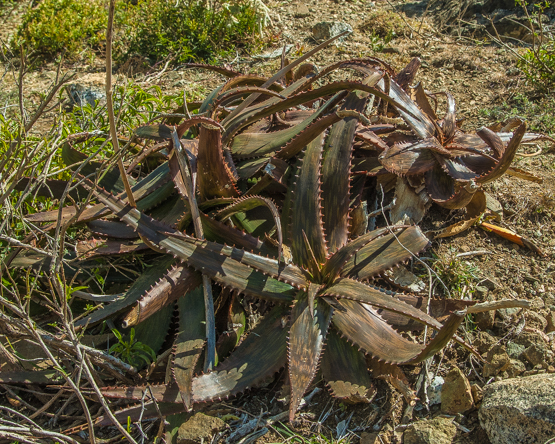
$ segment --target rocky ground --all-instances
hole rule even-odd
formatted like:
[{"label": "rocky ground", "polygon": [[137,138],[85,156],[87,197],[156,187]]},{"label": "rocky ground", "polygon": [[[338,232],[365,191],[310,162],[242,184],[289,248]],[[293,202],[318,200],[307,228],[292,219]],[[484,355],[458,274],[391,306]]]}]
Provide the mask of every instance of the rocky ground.
[{"label": "rocky ground", "polygon": [[[542,146],[542,152],[531,157],[517,156],[516,166],[531,171],[543,179],[542,185],[504,176],[487,189],[500,207],[501,224],[533,240],[545,253],[544,257],[474,227],[459,236],[433,243],[433,253],[439,257],[436,269],[445,280],[457,281],[457,296],[484,301],[506,298],[525,298],[534,302],[531,310],[507,309],[476,317],[466,324],[465,338],[478,349],[487,362],[482,362],[453,345],[433,360],[425,370],[421,366],[405,369],[413,387],[423,374],[429,388],[411,413],[400,394],[385,381],[378,381],[378,394],[371,405],[350,406],[331,400],[321,382],[314,385],[317,390],[294,424],[282,425],[269,419],[286,409],[275,383],[225,403],[212,406],[188,419],[180,429],[178,442],[221,441],[250,420],[259,418],[246,434],[253,439],[241,442],[308,442],[308,436],[326,436],[366,444],[389,443],[545,443],[555,435],[555,152],[549,146]],[[430,91],[450,91],[456,99],[463,128],[470,130],[493,123],[491,110],[521,93],[534,105],[535,94],[515,67],[515,58],[506,49],[481,43],[475,28],[446,27],[446,16],[433,11],[449,8],[450,2],[435,2],[436,9],[423,7],[426,3],[312,0],[302,2],[286,1],[270,3],[273,25],[264,32],[271,45],[261,57],[239,57],[230,63],[233,68],[248,72],[270,73],[279,66],[279,57],[271,57],[271,52],[290,44],[289,57],[293,58],[313,47],[327,28],[314,26],[324,21],[354,30],[345,41],[318,54],[312,60],[320,66],[342,59],[373,56],[382,58],[397,69],[403,68],[414,56],[423,60],[417,79]],[[153,81],[168,93],[185,90],[189,97],[199,97],[223,80],[217,76],[186,69],[167,70]],[[103,90],[104,62],[100,56],[85,63],[66,67],[77,72],[75,83]],[[28,74],[26,90],[40,92],[55,75],[55,65],[45,65],[42,69]],[[423,221],[425,228],[436,229],[439,222],[460,220],[463,214],[434,210]],[[6,74],[2,80],[2,103],[17,94],[12,76]],[[6,20],[12,27],[18,20],[15,12]],[[522,149],[520,154],[535,153],[538,147]],[[3,40],[8,38],[9,26],[0,31]],[[481,2],[495,12],[495,2]],[[238,416],[241,422],[229,420],[229,415]],[[146,74],[139,74],[135,81],[143,81]],[[123,76],[132,63],[120,69]],[[550,131],[555,132],[554,118]]]}]

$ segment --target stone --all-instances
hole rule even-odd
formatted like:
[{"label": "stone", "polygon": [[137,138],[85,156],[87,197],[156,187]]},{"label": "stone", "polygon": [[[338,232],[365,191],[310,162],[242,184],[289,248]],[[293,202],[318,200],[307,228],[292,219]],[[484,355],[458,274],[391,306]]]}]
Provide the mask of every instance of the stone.
[{"label": "stone", "polygon": [[494,218],[498,222],[502,221],[503,217],[503,208],[499,201],[489,193],[485,192],[486,202],[486,207]]},{"label": "stone", "polygon": [[427,391],[428,395],[429,405],[436,405],[441,403],[441,393],[444,382],[444,378],[440,376],[436,376],[431,382],[429,386]]},{"label": "stone", "polygon": [[376,432],[372,433],[365,432],[361,434],[360,443],[361,444],[380,444],[380,438],[377,436],[380,434]]},{"label": "stone", "polygon": [[476,313],[474,317],[474,320],[477,326],[482,330],[486,330],[491,329],[494,325],[495,321],[495,317],[496,311],[494,310],[489,310],[484,312]]},{"label": "stone", "polygon": [[497,341],[493,336],[486,332],[481,331],[477,335],[473,342],[474,347],[478,350],[479,353],[483,354],[488,352],[489,350]]},{"label": "stone", "polygon": [[555,435],[555,375],[543,374],[534,376],[515,378],[494,383],[484,388],[484,398],[479,411],[479,417],[481,425],[485,430],[492,444],[529,444],[544,443]]},{"label": "stone", "polygon": [[487,362],[483,368],[483,376],[486,377],[496,376],[500,373],[508,369],[510,365],[510,358],[506,351],[505,347],[501,345],[497,345],[492,348],[488,351],[486,358]]},{"label": "stone", "polygon": [[513,378],[520,375],[526,371],[526,367],[524,363],[517,359],[510,359],[510,364],[506,371],[508,379],[509,378]]},{"label": "stone", "polygon": [[177,444],[196,444],[201,441],[201,439],[210,441],[213,435],[226,427],[226,423],[219,418],[210,416],[200,412],[198,412],[181,425],[179,428],[177,436]]},{"label": "stone", "polygon": [[[313,26],[312,31],[313,37],[318,41],[323,40],[327,40],[345,31],[352,33],[354,29],[348,23],[342,22],[319,22]],[[342,42],[348,35],[339,38],[336,42],[338,43]]]},{"label": "stone", "polygon": [[68,96],[70,100],[70,106],[77,106],[82,107],[88,104],[93,107],[100,101],[106,97],[105,93],[99,89],[92,87],[79,84],[68,84],[66,87],[66,91]]},{"label": "stone", "polygon": [[527,360],[531,364],[535,366],[544,362],[546,350],[536,346],[537,345],[531,345],[530,347],[526,348],[522,355],[523,358]]},{"label": "stone", "polygon": [[548,324],[546,318],[537,313],[533,311],[528,311],[525,313],[526,325],[528,327],[535,328],[541,331],[545,330]]},{"label": "stone", "polygon": [[383,53],[388,54],[401,54],[401,50],[399,48],[391,46],[387,46],[382,49],[382,51]]},{"label": "stone", "polygon": [[506,346],[506,350],[509,357],[515,359],[519,358],[526,348],[523,345],[517,344],[513,342],[508,342]]},{"label": "stone", "polygon": [[481,403],[483,398],[483,390],[480,386],[476,384],[472,384],[471,387],[471,391],[474,403],[477,405]]},{"label": "stone", "polygon": [[546,318],[547,324],[546,332],[548,333],[553,332],[555,331],[555,310],[550,310],[550,311]]},{"label": "stone", "polygon": [[475,292],[478,299],[483,300],[486,298],[489,290],[487,287],[478,285],[480,286],[478,286],[476,287]]},{"label": "stone", "polygon": [[412,424],[406,429],[403,435],[403,444],[451,444],[457,432],[457,430],[451,419],[439,417],[429,420],[419,421]]},{"label": "stone", "polygon": [[455,415],[459,413],[463,413],[471,409],[474,405],[470,383],[466,377],[459,368],[455,367],[444,378],[445,381],[441,391],[441,411],[451,415]]},{"label": "stone", "polygon": [[485,287],[492,291],[497,290],[495,289],[499,288],[499,283],[495,280],[492,278],[486,277],[486,278],[479,282],[480,285]]},{"label": "stone", "polygon": [[297,18],[304,18],[310,16],[311,14],[309,10],[307,5],[304,3],[299,3],[294,10],[294,17]]}]

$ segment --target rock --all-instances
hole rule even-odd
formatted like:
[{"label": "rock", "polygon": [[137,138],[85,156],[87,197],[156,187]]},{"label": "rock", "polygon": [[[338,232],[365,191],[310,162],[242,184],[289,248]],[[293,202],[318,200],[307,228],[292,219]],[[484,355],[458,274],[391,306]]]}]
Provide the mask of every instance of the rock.
[{"label": "rock", "polygon": [[535,366],[544,362],[546,350],[535,345],[531,345],[530,347],[526,348],[522,355],[524,359],[525,359],[531,364]]},{"label": "rock", "polygon": [[479,411],[479,417],[481,425],[486,431],[492,444],[529,444],[544,443],[555,435],[555,375],[542,374],[533,376],[510,379],[494,383],[485,388],[483,401]]},{"label": "rock", "polygon": [[378,438],[379,433],[375,432],[376,433],[371,433],[365,432],[361,434],[360,444],[380,444],[380,438]]},{"label": "rock", "polygon": [[82,107],[88,104],[92,107],[94,107],[97,101],[103,100],[106,96],[101,90],[95,88],[89,87],[79,84],[69,84],[66,88],[67,93],[70,100],[71,106],[78,106]]},{"label": "rock", "polygon": [[487,295],[489,290],[487,287],[483,286],[477,286],[475,290],[476,295],[480,300],[484,300],[485,299]]},{"label": "rock", "polygon": [[453,415],[466,412],[474,406],[470,383],[466,377],[459,368],[455,367],[445,376],[445,380],[441,392],[441,411],[448,414]]},{"label": "rock", "polygon": [[506,371],[508,379],[509,378],[513,378],[520,375],[526,371],[526,367],[522,361],[515,359],[510,359],[510,364]]},{"label": "rock", "polygon": [[451,444],[457,432],[456,428],[452,421],[447,418],[437,417],[431,420],[418,421],[410,425],[403,434],[403,444]]},{"label": "rock", "polygon": [[545,348],[546,346],[544,338],[541,334],[534,332],[522,331],[514,340],[515,343],[520,344],[526,347],[533,345],[535,345],[540,348]]},{"label": "rock", "polygon": [[553,332],[555,331],[555,311],[553,310],[551,310],[546,318],[547,324],[546,332],[548,333]]},{"label": "rock", "polygon": [[488,351],[486,358],[487,362],[483,368],[483,376],[488,377],[495,376],[504,371],[507,370],[510,365],[510,358],[506,351],[504,346],[500,345],[497,345]]},{"label": "rock", "polygon": [[441,403],[441,393],[444,382],[444,378],[440,376],[436,376],[431,382],[428,388],[428,395],[429,405],[436,405]]},{"label": "rock", "polygon": [[177,435],[177,444],[196,444],[201,441],[201,439],[210,440],[214,434],[226,427],[225,422],[219,418],[206,415],[204,413],[198,412],[180,426]]},{"label": "rock", "polygon": [[472,384],[471,387],[471,391],[474,403],[477,405],[481,403],[483,398],[483,392],[482,388],[478,385],[476,384]]},{"label": "rock", "polygon": [[479,283],[480,285],[484,286],[490,290],[493,291],[499,288],[499,283],[495,280],[491,278],[487,277]]},{"label": "rock", "polygon": [[502,221],[503,217],[503,210],[502,206],[497,199],[490,195],[489,193],[485,192],[486,202],[486,207],[494,218],[494,220],[499,221],[497,222]]},{"label": "rock", "polygon": [[506,350],[509,357],[515,359],[519,358],[526,348],[523,345],[517,344],[513,342],[508,342],[506,346]]},{"label": "rock", "polygon": [[510,319],[521,311],[521,309],[517,307],[512,307],[514,308],[506,308],[497,310],[497,312],[503,320],[510,320]]},{"label": "rock", "polygon": [[304,18],[310,16],[311,14],[309,10],[307,5],[304,3],[299,3],[294,10],[294,17],[297,18]]},{"label": "rock", "polygon": [[546,318],[545,318],[539,314],[533,311],[528,311],[525,313],[526,325],[527,326],[533,328],[535,328],[541,331],[545,330],[547,326],[547,322]]},{"label": "rock", "polygon": [[474,347],[482,354],[487,353],[489,350],[497,341],[493,336],[486,332],[479,332],[473,342]]},{"label": "rock", "polygon": [[476,313],[474,318],[475,324],[482,330],[486,330],[491,329],[494,325],[495,321],[495,317],[496,311],[494,310],[490,310],[484,312]]},{"label": "rock", "polygon": [[[352,27],[348,23],[342,22],[319,22],[313,26],[312,31],[313,36],[317,41],[323,40],[327,40],[345,31],[352,33],[353,31]],[[340,43],[349,35],[347,35],[338,39],[336,42]]]}]

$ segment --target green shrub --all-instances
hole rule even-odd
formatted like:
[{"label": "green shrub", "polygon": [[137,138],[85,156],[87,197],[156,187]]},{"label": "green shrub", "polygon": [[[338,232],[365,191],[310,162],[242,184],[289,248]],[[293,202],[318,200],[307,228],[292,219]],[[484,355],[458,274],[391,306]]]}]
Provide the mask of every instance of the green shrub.
[{"label": "green shrub", "polygon": [[35,8],[30,10],[24,17],[12,42],[12,49],[22,44],[41,54],[48,56],[54,56],[63,52],[71,56],[87,48],[97,48],[105,38],[107,19],[107,11],[103,2],[98,0],[85,1],[81,0],[44,0]]},{"label": "green shrub", "polygon": [[243,47],[256,42],[256,12],[249,2],[241,1],[232,6],[226,2],[216,3],[212,9],[208,9],[203,1],[191,1],[185,4],[155,0],[145,0],[139,2],[134,20],[128,23],[127,41],[122,48],[125,52],[117,56],[121,58],[127,54],[137,53],[154,60],[159,60],[173,55],[178,63],[194,60],[202,60],[209,61],[223,52],[233,49],[238,46]]},{"label": "green shrub", "polygon": [[[241,0],[232,5],[224,1],[215,3],[210,9],[204,1],[195,0],[184,4],[159,0],[140,0],[136,3],[119,2],[116,9],[114,51],[115,59],[124,60],[131,54],[139,53],[154,62],[172,56],[177,63],[189,61],[209,61],[237,47],[251,46],[258,42],[256,9],[247,1]],[[23,45],[38,53],[50,58],[62,53],[71,58],[86,50],[100,51],[105,42],[107,12],[105,2],[98,0],[44,0],[35,8],[30,10],[24,17],[11,44],[13,50]]]}]

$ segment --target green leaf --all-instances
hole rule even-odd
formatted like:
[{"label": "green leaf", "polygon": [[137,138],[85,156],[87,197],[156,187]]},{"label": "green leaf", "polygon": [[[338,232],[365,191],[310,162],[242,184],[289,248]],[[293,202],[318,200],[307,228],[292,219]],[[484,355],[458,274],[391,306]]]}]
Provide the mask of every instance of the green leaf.
[{"label": "green leaf", "polygon": [[291,389],[291,399],[289,409],[289,417],[292,422],[304,394],[316,373],[333,311],[323,300],[319,300],[312,314],[307,293],[299,292],[291,313],[291,326],[289,336],[289,377]]},{"label": "green leaf", "polygon": [[239,393],[260,383],[285,366],[287,357],[287,330],[284,325],[286,313],[285,308],[281,306],[275,306],[251,332],[232,355],[210,373],[194,378],[193,383],[193,402],[204,402],[219,399]]},{"label": "green leaf", "polygon": [[371,402],[377,392],[372,382],[366,364],[366,359],[364,355],[340,336],[332,329],[328,334],[325,352],[323,354],[321,366],[323,376],[331,391],[334,397],[342,399],[350,403],[354,403],[363,402],[367,403]]},{"label": "green leaf", "polygon": [[192,385],[193,373],[198,360],[203,350],[206,336],[205,319],[204,295],[202,287],[198,288],[188,293],[178,300],[179,315],[179,332],[176,338],[173,352],[172,371],[173,379],[178,385],[183,403],[187,410],[191,409],[192,401]]}]

